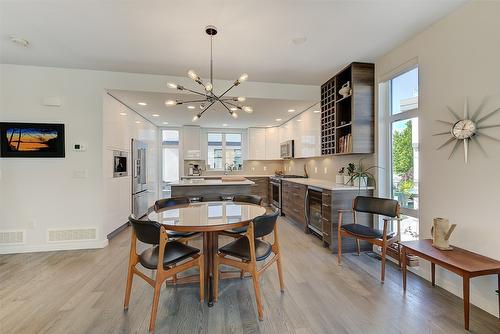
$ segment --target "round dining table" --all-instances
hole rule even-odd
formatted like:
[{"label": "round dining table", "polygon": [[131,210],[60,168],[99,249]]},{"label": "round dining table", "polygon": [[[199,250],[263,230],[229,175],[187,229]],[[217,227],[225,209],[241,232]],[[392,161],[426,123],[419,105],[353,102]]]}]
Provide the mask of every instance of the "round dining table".
[{"label": "round dining table", "polygon": [[228,201],[219,201],[215,202],[195,202],[188,204],[173,206],[156,211],[151,211],[148,215],[148,219],[159,222],[164,225],[167,230],[183,232],[203,232],[203,251],[205,268],[205,285],[208,290],[208,307],[213,306],[214,293],[213,276],[216,269],[214,266],[214,260],[218,250],[218,233],[223,231],[245,226],[256,217],[260,216],[266,213],[266,208],[259,205],[248,203]]}]

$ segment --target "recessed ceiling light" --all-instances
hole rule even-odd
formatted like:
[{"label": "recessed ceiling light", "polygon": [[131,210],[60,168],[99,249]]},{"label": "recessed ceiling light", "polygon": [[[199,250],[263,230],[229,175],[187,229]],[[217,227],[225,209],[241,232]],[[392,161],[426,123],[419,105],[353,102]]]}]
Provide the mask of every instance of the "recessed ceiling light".
[{"label": "recessed ceiling light", "polygon": [[161,115],[157,114],[152,114],[152,117],[158,117]]},{"label": "recessed ceiling light", "polygon": [[145,102],[138,102],[138,105],[145,106],[148,104]]},{"label": "recessed ceiling light", "polygon": [[221,125],[224,127],[227,127],[229,125],[225,123]]},{"label": "recessed ceiling light", "polygon": [[293,109],[289,109],[288,112],[291,112],[289,113],[294,112],[297,110]]},{"label": "recessed ceiling light", "polygon": [[297,119],[297,122],[302,122],[302,120],[301,119]]},{"label": "recessed ceiling light", "polygon": [[187,106],[188,109],[195,109],[195,106],[191,105]]},{"label": "recessed ceiling light", "polygon": [[122,116],[126,116],[128,114],[124,112],[122,112],[118,113]]},{"label": "recessed ceiling light", "polygon": [[306,42],[307,41],[307,37],[303,36],[297,36],[293,38],[292,39],[292,43],[295,45],[300,45]]},{"label": "recessed ceiling light", "polygon": [[236,111],[239,109],[235,107],[231,107],[230,110],[232,111]]},{"label": "recessed ceiling light", "polygon": [[16,44],[28,48],[30,44],[28,40],[22,38],[14,37],[16,36],[11,36],[10,38],[11,42],[15,43]]},{"label": "recessed ceiling light", "polygon": [[165,121],[161,123],[167,125],[169,123]]},{"label": "recessed ceiling light", "polygon": [[136,124],[140,124],[142,122],[140,121],[135,121]]},{"label": "recessed ceiling light", "polygon": [[314,110],[313,113],[319,113],[321,111],[319,110]]},{"label": "recessed ceiling light", "polygon": [[279,121],[283,121],[282,120],[281,118],[276,118],[278,119],[274,119],[279,122]]}]

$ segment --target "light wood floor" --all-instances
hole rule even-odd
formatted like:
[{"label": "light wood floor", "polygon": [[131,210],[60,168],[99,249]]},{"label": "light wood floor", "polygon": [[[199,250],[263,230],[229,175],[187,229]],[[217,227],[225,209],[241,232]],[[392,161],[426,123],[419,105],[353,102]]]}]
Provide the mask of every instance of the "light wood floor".
[{"label": "light wood floor", "polygon": [[[276,268],[271,268],[265,273],[262,282],[264,306],[264,321],[258,322],[251,279],[221,281],[219,302],[211,309],[198,301],[198,286],[176,286],[162,289],[155,333],[419,333],[464,333],[462,300],[439,288],[432,288],[429,283],[413,275],[409,276],[408,292],[402,293],[400,273],[394,265],[388,265],[386,284],[379,284],[379,261],[368,256],[345,255],[342,267],[336,264],[336,259],[314,236],[306,235],[297,228],[281,219],[280,238],[284,258],[285,294],[280,293]],[[129,244],[130,229],[126,229],[111,241],[108,247],[98,250],[72,251],[8,255],[0,255],[0,333],[147,333],[153,289],[140,279],[134,280],[129,312],[122,309]],[[500,333],[500,323],[498,319],[473,306],[471,312],[471,333]]]}]

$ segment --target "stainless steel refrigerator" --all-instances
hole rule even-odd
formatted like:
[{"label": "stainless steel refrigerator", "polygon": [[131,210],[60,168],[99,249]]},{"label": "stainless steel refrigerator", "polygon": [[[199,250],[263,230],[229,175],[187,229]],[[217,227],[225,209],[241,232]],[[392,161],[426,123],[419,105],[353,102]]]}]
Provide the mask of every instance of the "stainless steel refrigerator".
[{"label": "stainless steel refrigerator", "polygon": [[154,182],[148,182],[147,175],[148,149],[147,143],[132,138],[131,144],[132,160],[132,213],[138,218],[142,216],[147,212],[149,205],[151,205],[152,197],[154,193],[154,189],[150,188],[154,185]]}]

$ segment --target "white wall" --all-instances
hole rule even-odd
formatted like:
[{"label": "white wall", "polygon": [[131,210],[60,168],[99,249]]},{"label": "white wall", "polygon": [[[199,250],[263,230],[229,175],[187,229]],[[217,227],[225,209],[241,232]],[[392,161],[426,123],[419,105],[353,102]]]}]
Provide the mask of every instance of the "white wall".
[{"label": "white wall", "polygon": [[[66,124],[66,157],[62,159],[0,159],[0,231],[13,230],[26,230],[26,243],[21,245],[0,245],[0,253],[79,248],[101,247],[107,244],[106,235],[112,227],[123,222],[121,216],[125,211],[125,205],[115,212],[109,208],[114,198],[107,197],[119,191],[125,191],[125,183],[110,193],[106,189],[106,165],[103,159],[105,143],[103,136],[110,127],[103,127],[103,95],[105,91],[115,89],[160,92],[166,92],[166,82],[174,81],[184,85],[191,85],[190,79],[167,76],[83,70],[1,64],[0,69],[0,121],[41,122],[57,122]],[[236,88],[235,93],[250,97],[305,100],[317,99],[319,87],[298,85],[248,82]],[[98,240],[94,242],[80,242],[49,244],[46,240],[47,228],[96,227],[98,231]],[[57,96],[63,98],[63,105],[58,108],[41,106],[41,99],[48,96]],[[73,152],[70,147],[75,143],[87,144],[87,152]],[[75,178],[73,173],[84,170],[87,174],[86,178]],[[120,135],[121,141],[117,146],[126,148],[127,136]],[[221,85],[228,85],[230,81],[215,81]]]},{"label": "white wall", "polygon": [[[148,144],[148,149],[146,165],[147,169],[147,175],[146,179],[150,190],[149,204],[153,205],[158,193],[158,170],[159,139],[158,128],[104,92],[103,99],[103,158],[102,162],[103,176],[103,197],[104,213],[103,230],[105,236],[125,223],[131,211],[131,177],[132,173],[131,142],[132,138],[143,141]],[[128,152],[128,176],[113,178],[113,150]],[[119,115],[125,113],[128,115]]]},{"label": "white wall", "polygon": [[[436,119],[451,120],[446,108],[447,104],[461,114],[465,95],[469,98],[470,111],[476,110],[483,98],[487,98],[483,115],[500,107],[500,2],[470,2],[407,42],[384,56],[376,62],[377,77],[381,80],[401,65],[417,56],[419,66],[420,156],[421,179],[420,186],[421,205],[420,216],[420,238],[429,238],[433,217],[446,217],[458,225],[451,237],[452,244],[500,260],[500,227],[498,210],[500,182],[498,175],[500,168],[500,143],[485,139],[481,141],[489,157],[484,157],[475,145],[471,146],[468,165],[464,164],[462,147],[452,159],[447,160],[451,147],[439,151],[435,150],[446,138],[431,135],[448,128],[437,123]],[[472,279],[471,302],[493,314],[498,315],[498,297],[494,291],[497,287],[496,275]],[[461,297],[462,281],[454,274],[437,269],[437,283]],[[422,266],[416,271],[426,278],[430,277],[428,264],[421,260]],[[486,133],[500,138],[500,128],[493,128]],[[500,115],[496,115],[484,124],[500,123]]]}]

